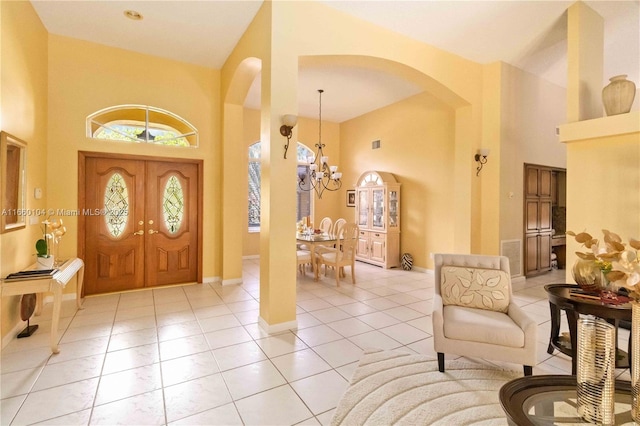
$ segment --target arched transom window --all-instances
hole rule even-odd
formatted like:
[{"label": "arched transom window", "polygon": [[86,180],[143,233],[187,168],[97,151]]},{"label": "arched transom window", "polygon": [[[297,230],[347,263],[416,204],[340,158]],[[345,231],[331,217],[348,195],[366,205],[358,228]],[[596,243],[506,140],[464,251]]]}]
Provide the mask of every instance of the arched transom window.
[{"label": "arched transom window", "polygon": [[198,147],[198,131],[193,125],[177,115],[163,109],[141,105],[119,105],[98,111],[88,116],[86,122],[87,136],[91,138],[139,143],[149,143],[160,145],[186,147]]}]

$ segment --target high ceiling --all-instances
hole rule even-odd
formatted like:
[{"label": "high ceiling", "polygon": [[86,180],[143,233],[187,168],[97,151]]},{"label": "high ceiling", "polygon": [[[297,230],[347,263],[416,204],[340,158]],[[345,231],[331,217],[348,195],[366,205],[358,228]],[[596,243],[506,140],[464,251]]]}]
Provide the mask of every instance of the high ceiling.
[{"label": "high ceiling", "polygon": [[[566,86],[566,8],[574,2],[561,0],[533,1],[524,0],[498,1],[418,0],[358,1],[320,0],[327,6],[483,64],[502,60],[561,86]],[[52,33],[213,68],[220,68],[259,9],[263,1],[243,0],[226,1],[210,0],[188,1],[183,0],[85,1],[30,0],[45,26]],[[389,75],[353,66],[311,66],[301,68],[299,76],[299,115],[310,117],[318,117],[317,89],[323,89],[323,119],[340,122],[419,93],[420,89],[412,84]],[[605,19],[604,87],[609,76],[628,73],[629,79],[640,85],[640,0],[621,1],[584,1]],[[259,104],[259,81],[255,81],[244,105],[256,108]],[[135,10],[143,16],[143,20],[133,21],[124,16],[124,10]]]}]

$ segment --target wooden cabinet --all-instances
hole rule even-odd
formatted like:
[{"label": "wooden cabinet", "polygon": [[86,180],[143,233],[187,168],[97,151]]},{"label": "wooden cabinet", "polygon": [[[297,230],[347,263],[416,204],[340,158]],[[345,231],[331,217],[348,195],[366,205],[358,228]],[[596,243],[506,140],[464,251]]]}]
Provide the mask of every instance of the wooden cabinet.
[{"label": "wooden cabinet", "polygon": [[359,227],[360,234],[355,259],[387,268],[396,267],[400,265],[400,185],[392,174],[384,172],[369,171],[361,174],[356,187],[356,199],[355,220]]},{"label": "wooden cabinet", "polygon": [[534,275],[551,269],[551,261],[552,239],[551,233],[536,233],[526,235],[526,256],[525,275]]},{"label": "wooden cabinet", "polygon": [[525,254],[525,275],[531,276],[551,270],[552,214],[553,196],[557,193],[553,189],[554,178],[552,168],[526,164],[525,169],[525,204],[524,208]]}]

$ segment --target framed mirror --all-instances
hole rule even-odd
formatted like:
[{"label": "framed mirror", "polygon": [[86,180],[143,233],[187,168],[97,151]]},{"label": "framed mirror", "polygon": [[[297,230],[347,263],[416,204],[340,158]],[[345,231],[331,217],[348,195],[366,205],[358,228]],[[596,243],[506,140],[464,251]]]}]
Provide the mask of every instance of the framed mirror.
[{"label": "framed mirror", "polygon": [[0,216],[0,233],[21,229],[26,227],[26,151],[27,146],[25,142],[1,130],[0,135],[0,171],[2,175],[0,190],[1,213]]}]

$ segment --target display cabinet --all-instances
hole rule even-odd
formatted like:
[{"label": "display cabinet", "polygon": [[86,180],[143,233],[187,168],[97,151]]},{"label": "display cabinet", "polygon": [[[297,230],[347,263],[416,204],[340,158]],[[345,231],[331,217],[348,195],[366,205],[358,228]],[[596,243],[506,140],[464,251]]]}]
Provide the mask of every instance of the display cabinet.
[{"label": "display cabinet", "polygon": [[356,188],[356,205],[355,218],[359,228],[359,239],[355,259],[387,268],[397,267],[400,263],[400,184],[392,174],[387,172],[367,171],[360,176]]}]

